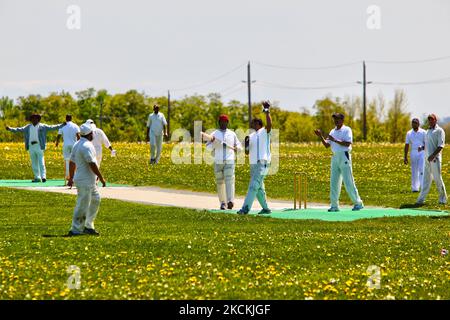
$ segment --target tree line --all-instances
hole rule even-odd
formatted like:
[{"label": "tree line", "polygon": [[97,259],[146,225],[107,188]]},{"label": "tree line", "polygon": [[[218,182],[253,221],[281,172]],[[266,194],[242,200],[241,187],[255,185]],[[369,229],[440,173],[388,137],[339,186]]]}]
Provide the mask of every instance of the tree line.
[{"label": "tree line", "polygon": [[[155,103],[159,104],[163,113],[167,116],[168,97],[153,97],[132,89],[124,93],[111,94],[104,90],[89,89],[76,92],[74,96],[67,92],[55,92],[46,96],[36,95],[22,96],[15,100],[5,96],[0,99],[0,126],[24,126],[32,113],[40,113],[43,117],[42,122],[50,124],[63,122],[66,114],[72,114],[74,122],[80,124],[89,119],[93,119],[105,132],[112,141],[124,141],[133,142],[144,141],[146,121]],[[355,141],[363,141],[362,101],[360,97],[346,96],[342,98],[328,95],[317,100],[312,108],[299,108],[297,112],[284,110],[274,101],[271,114],[273,119],[274,127],[280,130],[280,142],[301,142],[318,141],[312,130],[319,128],[327,133],[333,126],[331,115],[335,112],[341,112],[346,116],[345,123],[352,128]],[[248,128],[248,105],[234,99],[224,104],[219,93],[212,93],[206,96],[200,95],[186,96],[180,99],[171,100],[170,121],[170,129],[185,128],[193,133],[194,121],[201,120],[205,129],[217,127],[217,117],[224,112],[230,116],[230,129]],[[403,142],[406,132],[410,129],[411,115],[407,110],[407,99],[403,90],[396,90],[393,100],[387,101],[381,93],[367,103],[366,117],[367,121],[367,142],[389,142],[394,143]],[[13,135],[4,130],[0,130],[0,141],[22,141],[21,135]],[[261,105],[258,101],[251,105],[253,117],[263,117]],[[450,123],[445,126],[447,141],[450,137]],[[425,125],[426,117],[424,113],[424,118],[419,120]]]}]

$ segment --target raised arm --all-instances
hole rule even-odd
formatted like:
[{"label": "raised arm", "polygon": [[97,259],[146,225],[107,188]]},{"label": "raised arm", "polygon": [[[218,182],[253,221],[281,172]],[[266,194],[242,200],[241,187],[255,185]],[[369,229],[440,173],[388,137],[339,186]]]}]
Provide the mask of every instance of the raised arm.
[{"label": "raised arm", "polygon": [[51,131],[52,131],[60,129],[66,125],[66,122],[62,122],[64,123],[54,125],[40,124],[46,129],[44,130]]},{"label": "raised arm", "polygon": [[24,125],[26,126],[14,128],[12,127],[6,126],[6,130],[11,132],[13,133],[24,132],[25,130],[29,125]]}]

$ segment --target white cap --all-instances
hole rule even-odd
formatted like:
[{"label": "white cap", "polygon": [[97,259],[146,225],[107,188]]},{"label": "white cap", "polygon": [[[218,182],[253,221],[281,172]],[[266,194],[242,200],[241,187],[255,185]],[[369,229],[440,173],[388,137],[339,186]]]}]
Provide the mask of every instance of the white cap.
[{"label": "white cap", "polygon": [[91,125],[89,123],[85,123],[80,126],[80,134],[81,136],[85,136],[91,133],[92,133],[93,130]]},{"label": "white cap", "polygon": [[92,119],[88,119],[87,121],[86,119],[86,123],[90,125],[92,128],[92,130],[95,130],[96,129],[96,125],[95,125],[93,120]]}]

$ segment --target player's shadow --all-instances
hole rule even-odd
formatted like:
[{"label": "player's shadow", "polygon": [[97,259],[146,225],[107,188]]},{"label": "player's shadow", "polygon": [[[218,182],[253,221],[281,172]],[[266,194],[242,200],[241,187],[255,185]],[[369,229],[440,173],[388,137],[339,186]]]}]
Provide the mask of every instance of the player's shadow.
[{"label": "player's shadow", "polygon": [[76,238],[82,236],[84,236],[84,234],[82,234],[75,236],[71,236],[67,234],[57,235],[47,234],[43,234],[42,237],[47,238]]},{"label": "player's shadow", "polygon": [[410,203],[408,204],[401,204],[399,208],[402,209],[411,209],[420,208],[424,206],[424,204]]}]

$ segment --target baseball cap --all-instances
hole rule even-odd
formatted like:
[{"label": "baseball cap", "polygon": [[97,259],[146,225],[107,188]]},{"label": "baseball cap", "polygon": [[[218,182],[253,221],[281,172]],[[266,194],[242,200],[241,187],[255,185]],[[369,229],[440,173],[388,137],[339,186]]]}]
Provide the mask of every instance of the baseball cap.
[{"label": "baseball cap", "polygon": [[92,133],[93,130],[91,125],[89,123],[85,123],[80,126],[80,134],[81,136],[85,136],[91,133]]},{"label": "baseball cap", "polygon": [[96,126],[93,120],[92,119],[88,119],[87,121],[86,119],[86,124],[89,124],[91,126],[92,130],[95,130],[96,128]]},{"label": "baseball cap", "polygon": [[333,113],[332,116],[333,118],[337,118],[344,119],[344,114],[340,113]]},{"label": "baseball cap", "polygon": [[219,116],[219,121],[229,121],[229,117],[227,115],[223,114]]}]

